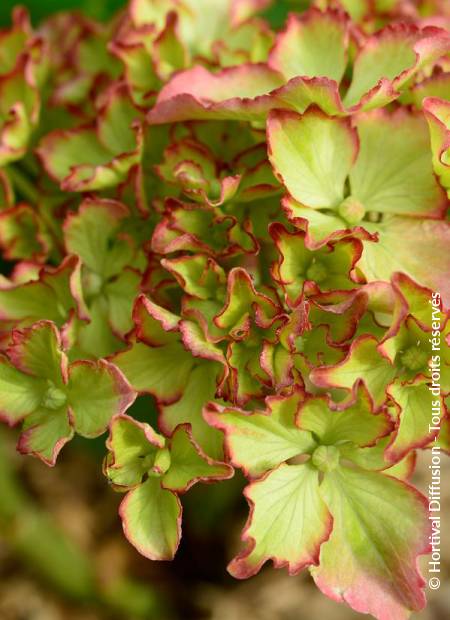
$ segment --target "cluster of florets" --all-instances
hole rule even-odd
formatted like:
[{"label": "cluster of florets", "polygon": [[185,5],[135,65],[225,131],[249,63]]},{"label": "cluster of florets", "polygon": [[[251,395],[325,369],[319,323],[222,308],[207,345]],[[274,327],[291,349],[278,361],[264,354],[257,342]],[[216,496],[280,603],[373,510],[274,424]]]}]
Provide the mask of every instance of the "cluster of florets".
[{"label": "cluster of florets", "polygon": [[[198,481],[220,481],[240,467],[250,481],[244,492],[251,510],[243,535],[244,549],[228,566],[233,576],[250,577],[269,559],[295,574],[307,566],[324,594],[382,620],[402,620],[426,603],[416,557],[428,551],[429,523],[425,498],[408,483],[419,448],[449,449],[450,428],[445,399],[450,390],[449,324],[444,309],[450,300],[447,208],[450,184],[450,20],[445,2],[321,0],[304,12],[291,13],[280,32],[269,27],[269,0],[131,0],[126,10],[105,26],[73,13],[58,14],[33,31],[23,9],[14,11],[12,27],[0,34],[0,245],[10,270],[0,281],[0,413],[8,424],[23,424],[17,449],[54,466],[60,449],[77,433],[90,438],[109,432],[104,472],[115,489],[127,493],[119,509],[126,536],[140,552],[152,559],[171,559],[179,543],[182,506],[178,497]],[[152,394],[159,410],[158,428],[134,418],[132,404],[142,394]]]}]

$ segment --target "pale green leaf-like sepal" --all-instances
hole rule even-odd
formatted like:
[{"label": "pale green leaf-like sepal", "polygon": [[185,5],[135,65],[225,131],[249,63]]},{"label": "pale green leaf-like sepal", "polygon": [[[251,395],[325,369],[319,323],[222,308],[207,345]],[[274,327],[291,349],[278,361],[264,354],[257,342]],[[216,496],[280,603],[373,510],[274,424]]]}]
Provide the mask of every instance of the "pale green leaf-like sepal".
[{"label": "pale green leaf-like sepal", "polygon": [[320,546],[330,535],[332,519],[319,493],[319,472],[309,464],[291,466],[283,464],[262,478],[252,483],[246,488],[245,493],[250,505],[250,515],[243,536],[246,546],[243,552],[233,559],[228,568],[231,574],[238,578],[246,578],[256,573],[267,560],[272,560],[275,567],[287,567],[290,574],[296,574],[309,565],[318,563]]},{"label": "pale green leaf-like sepal", "polygon": [[302,397],[301,393],[295,392],[290,396],[284,397],[271,397],[267,399],[267,411],[255,411],[250,413],[239,409],[218,405],[210,404],[204,414],[206,419],[210,424],[224,432],[226,437],[226,449],[232,463],[236,466],[242,468],[247,475],[254,477],[270,470],[287,460],[301,454],[311,452],[316,444],[308,430],[301,430],[296,424],[296,416]]},{"label": "pale green leaf-like sepal", "polygon": [[181,523],[182,509],[181,504],[176,494],[171,491],[162,488],[159,478],[150,476],[143,484],[128,492],[120,506],[119,512],[122,522],[125,535],[131,544],[144,556],[153,560],[168,560],[173,559],[178,546],[181,534]]},{"label": "pale green leaf-like sepal", "polygon": [[192,432],[189,424],[185,424],[177,427],[169,441],[170,457],[170,465],[168,470],[164,475],[162,479],[162,486],[167,489],[179,492],[185,492],[198,481],[206,482],[230,478],[233,474],[233,470],[229,465],[215,461],[206,455],[201,449],[192,437]]},{"label": "pale green leaf-like sepal", "polygon": [[328,541],[321,546],[320,565],[311,569],[316,584],[329,597],[340,602],[345,602],[358,612],[372,614],[378,620],[406,620],[412,611],[418,611],[424,607],[425,597],[422,589],[424,582],[417,569],[417,556],[427,552],[429,527],[427,516],[427,501],[414,488],[394,478],[378,473],[344,467],[340,467],[326,474],[320,488],[320,493],[333,517],[333,529]]}]

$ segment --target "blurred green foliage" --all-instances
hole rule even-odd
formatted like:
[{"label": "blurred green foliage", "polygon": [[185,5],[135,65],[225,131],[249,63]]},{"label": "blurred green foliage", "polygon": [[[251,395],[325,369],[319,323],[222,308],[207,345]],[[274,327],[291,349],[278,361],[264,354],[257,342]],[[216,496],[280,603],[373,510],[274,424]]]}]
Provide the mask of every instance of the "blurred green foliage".
[{"label": "blurred green foliage", "polygon": [[90,17],[101,20],[108,20],[115,11],[126,4],[126,0],[24,0],[20,1],[14,0],[0,0],[0,25],[4,26],[9,24],[11,12],[15,6],[20,5],[27,7],[29,11],[34,24],[37,23],[48,15],[60,11],[77,9],[82,11]]},{"label": "blurred green foliage", "polygon": [[[0,0],[0,26],[4,26],[9,24],[12,9],[19,4],[27,7],[30,13],[33,23],[37,23],[48,15],[60,11],[77,9],[91,17],[103,21],[109,19],[116,11],[127,3],[127,0],[22,0],[21,2],[16,0]],[[281,27],[285,20],[287,13],[292,10],[304,10],[309,4],[308,0],[275,0],[272,5],[267,11],[265,16],[271,23],[273,27]]]}]

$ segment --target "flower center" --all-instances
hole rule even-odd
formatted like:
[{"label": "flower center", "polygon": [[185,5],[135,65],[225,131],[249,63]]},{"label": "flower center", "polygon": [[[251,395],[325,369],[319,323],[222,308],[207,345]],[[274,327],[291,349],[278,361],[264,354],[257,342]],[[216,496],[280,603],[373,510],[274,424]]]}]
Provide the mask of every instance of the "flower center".
[{"label": "flower center", "polygon": [[67,400],[67,396],[64,391],[51,384],[47,390],[43,398],[42,402],[42,406],[49,409],[53,410],[57,410],[65,404]]},{"label": "flower center", "polygon": [[162,475],[166,473],[170,466],[171,462],[170,452],[169,452],[168,448],[162,448],[157,451],[154,459],[152,467],[152,472],[157,475]]},{"label": "flower center", "polygon": [[360,222],[363,218],[365,214],[365,209],[363,205],[360,201],[353,197],[349,196],[339,205],[338,210],[339,215],[350,225],[354,225]]},{"label": "flower center", "polygon": [[313,261],[308,268],[306,272],[306,278],[317,283],[323,282],[326,278],[328,274],[327,275],[327,270],[324,264],[320,262],[313,259]]},{"label": "flower center", "polygon": [[103,286],[103,278],[98,274],[93,272],[85,273],[84,280],[84,284],[86,291],[86,295],[90,298],[95,297],[99,295]]},{"label": "flower center", "polygon": [[318,469],[323,472],[328,472],[332,471],[338,467],[340,458],[340,453],[338,449],[334,446],[322,446],[317,447],[312,456],[312,462],[314,466]]},{"label": "flower center", "polygon": [[428,359],[428,355],[425,351],[421,350],[416,346],[411,346],[403,352],[400,358],[402,365],[408,369],[412,371],[418,371],[426,365]]}]

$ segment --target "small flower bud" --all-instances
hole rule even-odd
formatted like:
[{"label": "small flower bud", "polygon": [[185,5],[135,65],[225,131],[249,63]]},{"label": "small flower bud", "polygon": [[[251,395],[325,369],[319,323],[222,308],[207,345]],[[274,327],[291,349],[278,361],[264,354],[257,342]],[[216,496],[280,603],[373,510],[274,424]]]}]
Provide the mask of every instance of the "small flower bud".
[{"label": "small flower bud", "polygon": [[323,472],[328,472],[332,471],[338,467],[340,458],[340,453],[338,449],[334,446],[322,446],[317,447],[312,456],[312,462],[314,466],[318,469]]},{"label": "small flower bud", "polygon": [[342,202],[338,208],[338,212],[341,217],[350,225],[355,225],[359,223],[363,218],[365,214],[365,209],[363,205],[360,201],[353,197],[349,196]]}]

